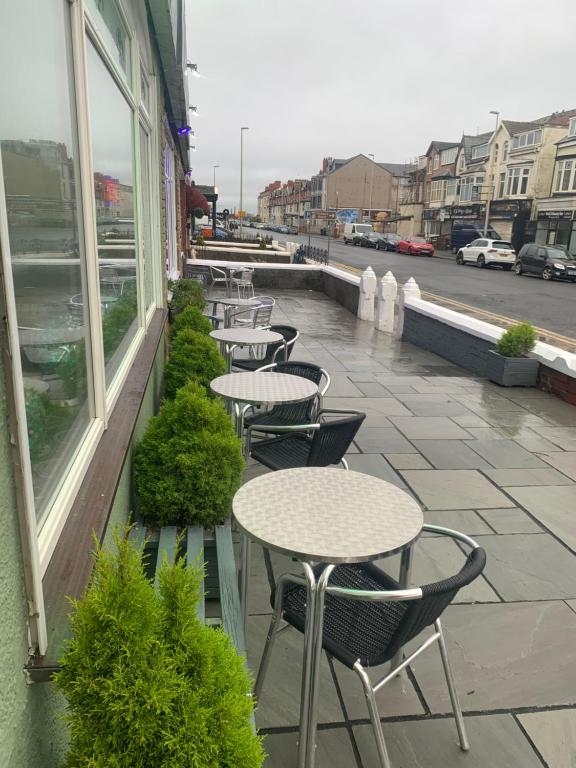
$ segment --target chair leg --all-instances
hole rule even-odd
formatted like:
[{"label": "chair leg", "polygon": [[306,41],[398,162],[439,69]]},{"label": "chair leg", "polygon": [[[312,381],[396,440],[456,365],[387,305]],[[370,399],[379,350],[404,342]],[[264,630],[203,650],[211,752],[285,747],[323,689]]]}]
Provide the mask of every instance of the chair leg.
[{"label": "chair leg", "polygon": [[254,687],[254,697],[258,703],[263,685],[264,679],[268,669],[272,651],[277,632],[277,625],[280,618],[280,614],[276,612],[272,615],[263,653],[261,659]]},{"label": "chair leg", "polygon": [[381,768],[391,768],[391,763],[388,754],[380,720],[374,691],[371,684],[369,677],[366,671],[359,662],[355,662],[354,669],[360,678],[362,683],[376,742],[379,760]]},{"label": "chair leg", "polygon": [[343,459],[342,457],[341,462],[345,470],[349,470],[349,466],[347,461],[344,457]]},{"label": "chair leg", "polygon": [[458,697],[453,674],[448,655],[443,633],[440,619],[437,619],[435,623],[436,630],[439,634],[439,645],[442,662],[446,678],[460,742],[461,749],[464,751],[469,751],[470,747],[465,727],[463,715]]}]

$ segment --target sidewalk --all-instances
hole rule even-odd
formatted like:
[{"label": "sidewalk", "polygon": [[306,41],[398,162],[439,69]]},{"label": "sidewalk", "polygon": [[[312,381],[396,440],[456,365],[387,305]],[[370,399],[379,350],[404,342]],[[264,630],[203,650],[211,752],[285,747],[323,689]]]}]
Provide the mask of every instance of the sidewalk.
[{"label": "sidewalk", "polygon": [[[293,324],[302,332],[291,359],[314,361],[328,370],[332,379],[325,407],[354,408],[368,413],[348,458],[350,468],[386,479],[412,492],[424,507],[426,521],[459,529],[478,539],[489,557],[484,575],[461,593],[442,618],[471,742],[471,753],[460,752],[438,651],[434,648],[421,655],[406,679],[393,681],[378,694],[392,767],[541,768],[567,768],[576,762],[576,408],[536,390],[506,390],[475,378],[437,356],[377,332],[320,293],[277,291],[273,322]],[[323,658],[317,767],[378,766],[362,691],[355,675],[336,663],[336,682]],[[303,638],[292,629],[279,636],[257,715],[257,723],[266,736],[267,765],[276,768],[295,768]],[[455,542],[425,536],[416,547],[413,580],[420,585],[455,573],[465,560]],[[269,621],[269,592],[261,554],[254,546],[248,632],[249,664],[256,671]],[[276,572],[300,567],[296,563],[275,557]],[[254,463],[246,470],[246,480],[266,470]],[[399,560],[392,558],[384,564],[396,575]]]}]

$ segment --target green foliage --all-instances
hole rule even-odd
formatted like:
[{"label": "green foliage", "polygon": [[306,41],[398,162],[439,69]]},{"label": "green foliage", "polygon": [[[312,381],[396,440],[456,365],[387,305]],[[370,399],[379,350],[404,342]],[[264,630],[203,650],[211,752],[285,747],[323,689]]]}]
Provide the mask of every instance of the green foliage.
[{"label": "green foliage", "polygon": [[140,512],[145,521],[160,524],[185,524],[212,525],[222,523],[230,513],[233,496],[240,484],[243,462],[240,440],[235,434],[229,417],[220,401],[209,399],[200,385],[192,381],[179,390],[173,401],[165,401],[158,415],[152,418],[141,442],[137,445],[135,457],[135,477]]},{"label": "green foliage", "polygon": [[62,379],[64,391],[68,399],[79,398],[84,399],[87,392],[87,368],[86,361],[85,340],[81,339],[72,346],[69,352],[66,356],[58,365],[56,369],[56,374]]},{"label": "green foliage", "polygon": [[522,357],[529,353],[534,348],[537,338],[537,334],[532,324],[525,322],[510,328],[505,332],[496,345],[495,350],[497,353],[505,357],[515,358]]},{"label": "green foliage", "polygon": [[104,352],[104,356],[106,363],[110,359],[124,338],[135,319],[137,314],[137,297],[135,285],[126,285],[123,295],[113,304],[110,307],[104,315],[102,321],[102,327]]},{"label": "green foliage", "polygon": [[66,763],[67,768],[260,768],[263,761],[262,743],[248,728],[251,711],[250,682],[243,665],[226,635],[200,624],[196,612],[201,571],[185,567],[182,561],[161,566],[159,591],[144,575],[140,552],[117,534],[114,553],[97,547],[92,582],[85,596],[73,605],[71,620],[73,634],[62,660],[62,669],[56,676],[56,686],[67,697],[70,747]]},{"label": "green foliage", "polygon": [[196,246],[201,247],[203,247],[205,244],[205,238],[201,235],[200,235],[196,238],[195,242]]},{"label": "green foliage", "polygon": [[194,209],[194,216],[195,218],[200,219],[204,217],[205,213],[202,208],[198,207]]},{"label": "green foliage", "polygon": [[78,407],[61,405],[54,403],[48,394],[39,392],[31,388],[25,388],[25,404],[30,454],[32,462],[37,462],[48,457],[54,450],[55,444],[61,440],[72,424],[78,412]]},{"label": "green foliage", "polygon": [[202,286],[199,282],[195,280],[183,278],[169,285],[172,292],[171,308],[175,313],[179,313],[189,306],[195,306],[201,310],[204,310],[205,302]]},{"label": "green foliage", "polygon": [[171,354],[165,369],[165,396],[170,399],[174,398],[177,391],[190,380],[196,380],[205,387],[206,393],[210,391],[210,382],[218,376],[223,375],[226,371],[226,365],[222,356],[219,352],[215,341],[210,337],[198,332],[185,328],[180,330],[173,342]]},{"label": "green foliage", "polygon": [[259,240],[258,248],[262,250],[266,250],[267,246],[266,242],[263,238]]},{"label": "green foliage", "polygon": [[176,316],[172,329],[172,340],[174,341],[180,332],[185,329],[195,331],[208,336],[212,329],[212,325],[209,319],[202,314],[201,310],[194,306],[190,306]]}]

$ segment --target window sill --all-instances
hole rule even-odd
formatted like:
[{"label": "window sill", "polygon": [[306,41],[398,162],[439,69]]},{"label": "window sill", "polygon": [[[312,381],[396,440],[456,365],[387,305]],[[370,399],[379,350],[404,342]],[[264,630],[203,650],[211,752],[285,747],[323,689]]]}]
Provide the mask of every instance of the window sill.
[{"label": "window sill", "polygon": [[99,541],[103,540],[118,485],[129,449],[142,402],[165,325],[167,314],[165,310],[156,310],[151,321],[144,341],[135,358],[110,417],[108,427],[102,436],[77,494],[43,579],[43,586],[49,637],[47,656],[33,658],[26,671],[30,682],[47,682],[55,670],[68,631],[67,616],[70,608],[69,598],[77,599],[83,595],[91,576],[91,556],[94,532]]}]

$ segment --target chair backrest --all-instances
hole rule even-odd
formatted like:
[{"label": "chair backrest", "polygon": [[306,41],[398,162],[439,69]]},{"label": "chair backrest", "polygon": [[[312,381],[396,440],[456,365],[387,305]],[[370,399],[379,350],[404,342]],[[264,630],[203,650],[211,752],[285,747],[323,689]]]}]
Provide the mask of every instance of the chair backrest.
[{"label": "chair backrest", "polygon": [[[294,424],[308,424],[314,422],[319,405],[319,397],[299,403],[280,404],[273,407],[271,412]],[[275,372],[299,376],[307,379],[319,386],[324,377],[329,384],[329,377],[326,371],[316,364],[296,361],[288,361],[286,362],[277,362],[271,369]],[[321,395],[325,393],[326,388],[320,391]]]},{"label": "chair backrest", "polygon": [[[484,548],[476,547],[469,554],[461,570],[456,574],[444,580],[422,586],[422,599],[403,603],[405,611],[385,651],[386,660],[392,658],[407,643],[419,634],[422,630],[431,625],[438,619],[448,605],[452,602],[458,591],[472,582],[481,574],[484,569],[486,561],[486,554]],[[381,663],[379,660],[373,663]]]},{"label": "chair backrest", "polygon": [[275,306],[276,301],[274,298],[270,296],[259,295],[254,297],[256,301],[257,300],[261,303],[259,304]]},{"label": "chair backrest", "polygon": [[256,328],[268,327],[270,324],[271,317],[274,305],[272,304],[261,304],[254,310],[253,323],[253,327]]},{"label": "chair backrest", "polygon": [[321,423],[320,427],[314,432],[310,451],[307,466],[322,467],[340,463],[366,416],[363,412],[354,415]]},{"label": "chair backrest", "polygon": [[[283,325],[272,325],[269,329],[282,335],[287,345],[287,357],[289,358],[292,352],[294,344],[299,336],[299,332],[295,327]],[[275,342],[275,343],[267,345],[265,359],[273,363],[275,354],[284,348],[282,342]]]}]

